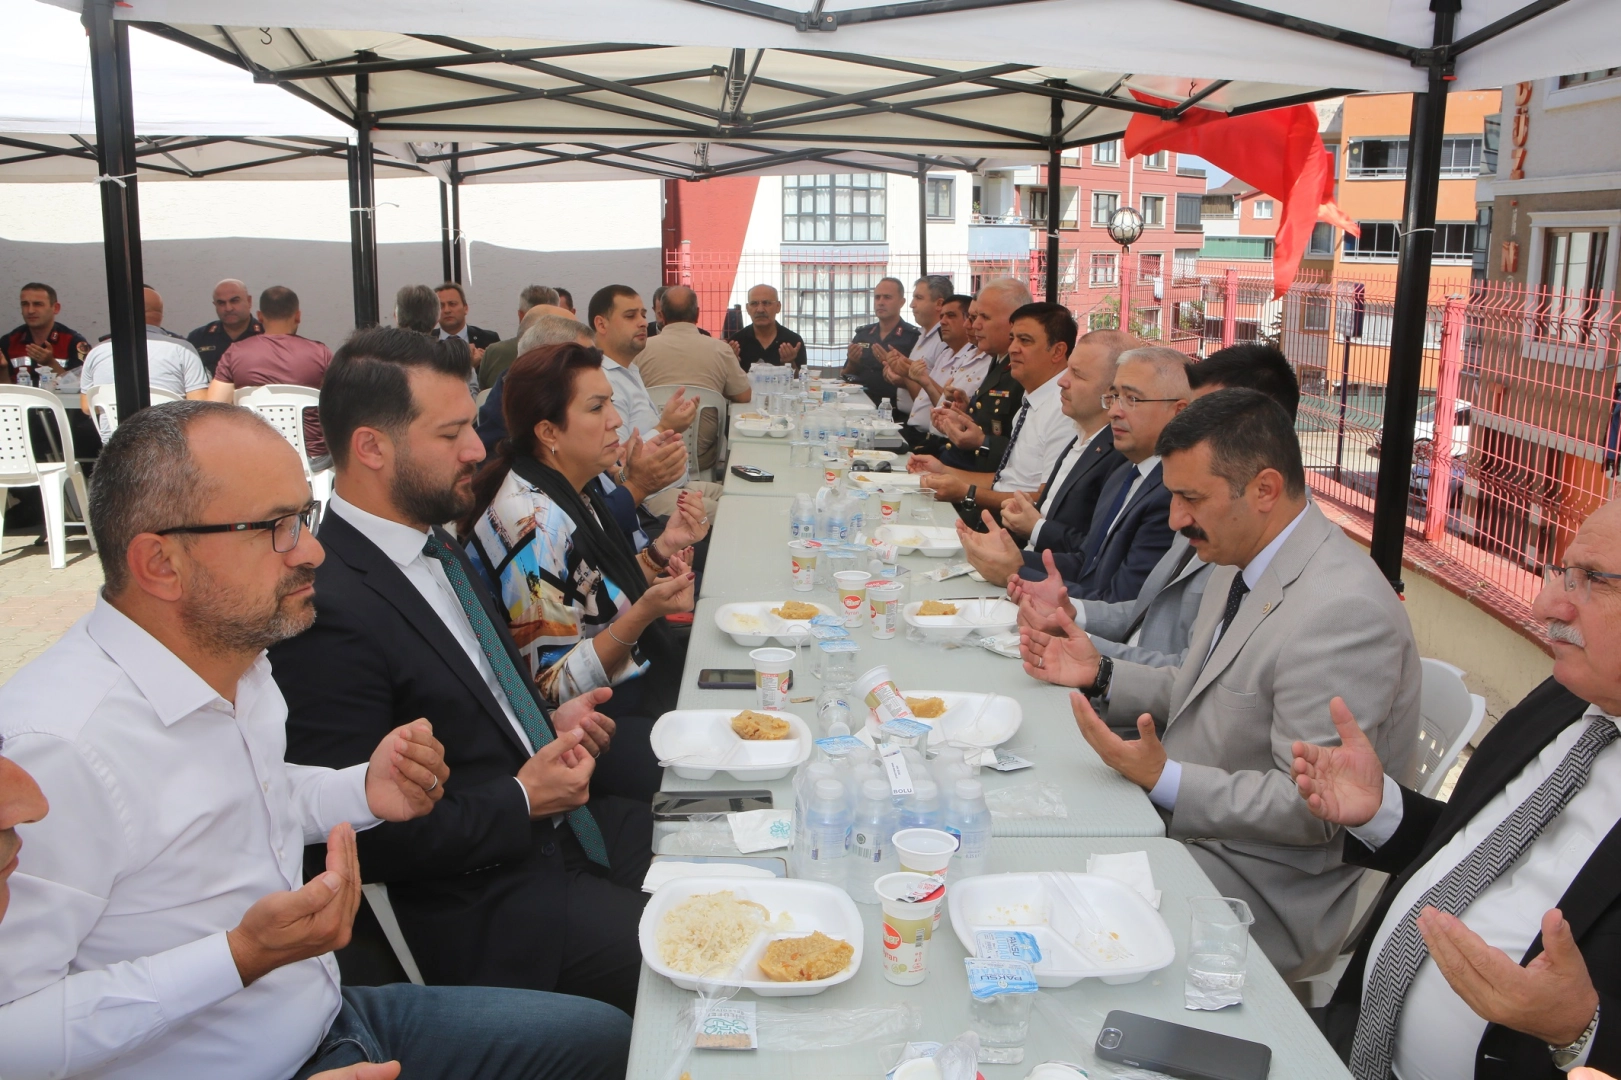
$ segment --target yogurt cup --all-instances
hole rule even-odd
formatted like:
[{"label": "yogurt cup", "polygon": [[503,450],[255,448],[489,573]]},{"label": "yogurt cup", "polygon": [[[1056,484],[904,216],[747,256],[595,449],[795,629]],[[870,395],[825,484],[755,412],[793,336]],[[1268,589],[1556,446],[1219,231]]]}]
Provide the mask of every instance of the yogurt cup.
[{"label": "yogurt cup", "polygon": [[894,524],[900,521],[903,496],[897,492],[887,492],[880,495],[879,503],[881,522],[885,524]]},{"label": "yogurt cup", "polygon": [[868,583],[866,593],[869,611],[869,619],[873,637],[877,639],[894,638],[898,632],[905,591],[904,584],[891,580],[879,580]]},{"label": "yogurt cup", "polygon": [[883,915],[883,975],[889,982],[899,985],[916,985],[926,978],[928,945],[932,939],[935,916],[945,897],[945,883],[937,878],[910,872],[885,874],[878,878],[874,887],[881,900]]},{"label": "yogurt cup", "polygon": [[895,719],[915,719],[887,666],[878,665],[864,673],[852,686],[852,693],[865,704],[869,712],[866,724],[868,730],[876,739],[877,730],[882,724]]},{"label": "yogurt cup", "polygon": [[834,574],[834,579],[844,617],[844,625],[848,628],[859,627],[867,618],[867,603],[866,596],[867,584],[873,575],[864,571],[846,570]]},{"label": "yogurt cup", "polygon": [[789,685],[791,680],[791,665],[795,656],[795,650],[783,648],[769,647],[752,650],[749,655],[754,663],[758,703],[761,709],[784,709],[788,702]]},{"label": "yogurt cup", "polygon": [[795,540],[788,543],[791,562],[793,590],[803,592],[812,591],[815,585],[816,569],[821,547],[820,542],[812,540]]}]

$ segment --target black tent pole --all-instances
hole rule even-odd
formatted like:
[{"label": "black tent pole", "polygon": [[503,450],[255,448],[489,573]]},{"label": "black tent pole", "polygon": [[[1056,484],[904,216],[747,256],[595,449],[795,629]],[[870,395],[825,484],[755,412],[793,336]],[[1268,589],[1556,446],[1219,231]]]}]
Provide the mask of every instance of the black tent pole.
[{"label": "black tent pole", "polygon": [[449,169],[450,185],[449,193],[452,235],[452,273],[448,279],[462,285],[464,276],[464,261],[460,209],[460,190],[461,174],[459,168],[459,143],[453,143]]},{"label": "black tent pole", "polygon": [[351,216],[351,245],[355,322],[357,328],[376,326],[379,321],[379,312],[375,215],[375,175],[369,102],[369,74],[361,73],[355,77],[355,143],[350,149],[348,158]]},{"label": "black tent pole", "polygon": [[1414,95],[1411,117],[1403,219],[1392,321],[1390,356],[1378,478],[1371,535],[1371,555],[1398,593],[1403,592],[1402,561],[1411,478],[1414,431],[1422,371],[1446,106],[1451,70],[1443,52],[1453,39],[1455,18],[1462,0],[1430,0],[1430,10],[1435,14],[1434,56],[1429,63],[1427,92]]},{"label": "black tent pole", "polygon": [[441,238],[442,270],[441,281],[453,281],[453,263],[452,254],[453,238],[449,207],[449,184],[442,182],[439,191],[439,199],[441,223]]},{"label": "black tent pole", "polygon": [[150,404],[144,313],[143,280],[127,26],[113,18],[114,0],[86,0],[82,15],[89,37],[103,229],[109,317],[114,357],[115,394],[120,417],[127,418]]},{"label": "black tent pole", "polygon": [[1050,100],[1051,120],[1051,139],[1049,149],[1047,197],[1045,298],[1047,302],[1056,303],[1059,298],[1059,232],[1061,217],[1061,139],[1063,124],[1063,102],[1055,96]]},{"label": "black tent pole", "polygon": [[919,205],[918,221],[919,235],[919,264],[918,277],[928,276],[927,264],[928,260],[927,233],[928,212],[927,199],[927,167],[925,159],[920,155],[918,159],[917,172],[917,181]]}]

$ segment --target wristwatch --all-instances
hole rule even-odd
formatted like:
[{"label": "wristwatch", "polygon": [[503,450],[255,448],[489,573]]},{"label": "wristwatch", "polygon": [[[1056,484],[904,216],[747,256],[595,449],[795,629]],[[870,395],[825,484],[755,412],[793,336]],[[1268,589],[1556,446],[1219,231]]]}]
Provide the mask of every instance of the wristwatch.
[{"label": "wristwatch", "polygon": [[1114,662],[1112,658],[1107,656],[1100,656],[1097,675],[1092,685],[1085,692],[1088,697],[1094,699],[1105,697],[1110,689],[1114,667]]},{"label": "wristwatch", "polygon": [[1595,1012],[1589,1024],[1579,1037],[1567,1046],[1559,1047],[1549,1045],[1554,1064],[1562,1070],[1568,1070],[1580,1058],[1595,1034],[1599,1022],[1600,1010],[1595,1006]]},{"label": "wristwatch", "polygon": [[977,494],[977,485],[968,485],[966,494],[963,501],[964,507],[969,510],[977,509],[976,492]]}]

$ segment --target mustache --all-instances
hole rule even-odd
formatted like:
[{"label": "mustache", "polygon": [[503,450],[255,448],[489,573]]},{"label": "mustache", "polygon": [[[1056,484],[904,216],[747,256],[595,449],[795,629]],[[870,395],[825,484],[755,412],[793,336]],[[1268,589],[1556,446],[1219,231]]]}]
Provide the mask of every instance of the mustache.
[{"label": "mustache", "polygon": [[1209,538],[1207,532],[1195,524],[1191,524],[1179,530],[1180,535],[1191,540],[1207,541]]},{"label": "mustache", "polygon": [[14,829],[0,830],[0,868],[10,862],[12,858],[16,856],[22,845],[22,841]]},{"label": "mustache", "polygon": [[1555,620],[1549,620],[1546,627],[1546,633],[1550,641],[1561,642],[1580,648],[1585,648],[1585,639],[1578,627],[1573,624]]},{"label": "mustache", "polygon": [[313,584],[316,578],[316,573],[313,567],[299,567],[287,574],[278,585],[276,599],[280,601],[293,593]]}]

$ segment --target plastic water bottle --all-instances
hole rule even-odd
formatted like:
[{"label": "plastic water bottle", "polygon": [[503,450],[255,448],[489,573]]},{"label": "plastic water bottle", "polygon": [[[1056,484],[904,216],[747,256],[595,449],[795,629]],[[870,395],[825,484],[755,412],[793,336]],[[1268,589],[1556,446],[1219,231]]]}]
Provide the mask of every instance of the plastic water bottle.
[{"label": "plastic water bottle", "polygon": [[801,768],[795,775],[793,785],[792,837],[790,851],[790,875],[803,878],[810,842],[805,830],[815,784],[821,780],[837,778],[837,771],[831,763],[824,761],[814,761]]},{"label": "plastic water bottle", "polygon": [[847,890],[856,902],[871,904],[880,903],[874,888],[877,878],[890,871],[890,864],[895,862],[891,845],[891,838],[895,829],[895,816],[888,785],[883,779],[875,777],[863,780],[852,823]]},{"label": "plastic water bottle", "polygon": [[925,771],[921,770],[913,775],[914,793],[905,798],[900,811],[899,828],[916,828],[941,829],[943,817],[939,786]]},{"label": "plastic water bottle", "polygon": [[844,544],[849,536],[849,504],[847,499],[841,498],[829,498],[827,506],[826,529],[826,538],[835,543]]},{"label": "plastic water bottle", "polygon": [[931,773],[943,792],[953,792],[957,779],[972,779],[972,770],[965,760],[964,752],[960,747],[946,746],[939,750],[931,765]]},{"label": "plastic water bottle", "polygon": [[950,871],[950,880],[983,874],[992,831],[992,819],[985,800],[982,782],[971,779],[958,779],[955,784],[945,815],[945,830],[958,837],[959,843],[957,852],[953,855]]},{"label": "plastic water bottle", "polygon": [[847,497],[851,507],[849,517],[849,533],[852,538],[863,530],[865,525],[865,509],[869,495],[865,492],[851,492]]},{"label": "plastic water bottle", "polygon": [[814,502],[808,493],[801,493],[795,496],[790,512],[791,532],[791,539],[800,540],[810,540],[815,538],[816,528],[816,510]]},{"label": "plastic water bottle", "polygon": [[816,782],[807,811],[805,829],[808,845],[804,877],[845,887],[851,832],[851,816],[844,785],[838,779],[823,779]]}]

